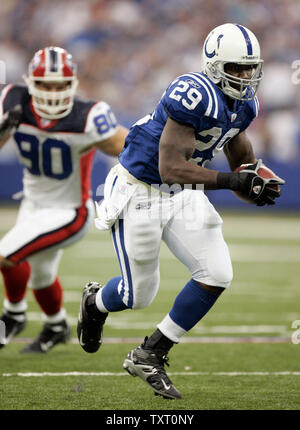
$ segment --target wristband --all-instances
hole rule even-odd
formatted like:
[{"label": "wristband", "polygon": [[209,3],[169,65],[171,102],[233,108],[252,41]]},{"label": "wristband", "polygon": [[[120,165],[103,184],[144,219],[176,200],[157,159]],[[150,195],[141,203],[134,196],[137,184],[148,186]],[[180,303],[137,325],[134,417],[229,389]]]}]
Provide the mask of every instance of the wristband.
[{"label": "wristband", "polygon": [[239,177],[240,175],[239,173],[231,172],[230,173],[224,172],[219,172],[217,176],[217,189],[222,189],[239,190],[240,186],[240,181]]}]

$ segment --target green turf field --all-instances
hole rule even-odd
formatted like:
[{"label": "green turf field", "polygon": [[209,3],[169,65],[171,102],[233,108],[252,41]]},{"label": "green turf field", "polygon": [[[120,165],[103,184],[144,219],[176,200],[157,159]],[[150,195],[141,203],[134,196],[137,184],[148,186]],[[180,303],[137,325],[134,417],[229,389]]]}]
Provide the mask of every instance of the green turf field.
[{"label": "green turf field", "polygon": [[[104,283],[111,277],[120,273],[108,233],[92,230],[83,240],[65,251],[58,274],[64,286],[65,305],[73,332],[73,340],[67,345],[59,345],[44,356],[19,354],[25,343],[38,334],[42,324],[40,313],[30,290],[27,295],[29,307],[27,328],[10,344],[0,351],[0,410],[22,409],[33,410],[53,409],[58,410],[183,410],[300,409],[300,333],[295,332],[300,325],[300,219],[295,215],[276,215],[222,214],[224,219],[223,231],[231,252],[235,275],[232,285],[223,295],[209,313],[181,342],[170,351],[169,375],[184,397],[180,400],[170,401],[154,396],[151,390],[140,379],[130,377],[122,368],[123,361],[128,351],[154,330],[156,325],[169,310],[176,295],[189,278],[188,272],[163,245],[161,252],[161,286],[155,301],[145,310],[133,311],[129,310],[109,315],[105,328],[103,345],[98,353],[90,355],[81,350],[74,335],[82,287],[88,280],[96,280]],[[0,233],[1,237],[14,223],[16,213],[14,209],[0,208]],[[0,301],[4,300],[2,282],[0,288]]]}]

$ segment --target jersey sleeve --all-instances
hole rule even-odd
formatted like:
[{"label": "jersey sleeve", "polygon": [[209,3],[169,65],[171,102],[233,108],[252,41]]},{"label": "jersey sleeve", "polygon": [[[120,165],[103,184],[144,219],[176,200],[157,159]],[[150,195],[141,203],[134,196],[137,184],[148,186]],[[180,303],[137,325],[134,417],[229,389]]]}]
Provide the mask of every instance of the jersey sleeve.
[{"label": "jersey sleeve", "polygon": [[188,75],[183,75],[173,81],[162,96],[161,102],[166,112],[170,118],[180,123],[191,126],[196,129],[200,126],[201,119],[204,115],[209,116],[211,108],[207,91],[203,86],[194,79]]},{"label": "jersey sleeve", "polygon": [[90,142],[94,143],[102,141],[107,139],[111,137],[116,133],[118,124],[116,118],[109,105],[102,101],[93,105],[88,114],[85,129],[85,133],[87,133],[89,137]]}]

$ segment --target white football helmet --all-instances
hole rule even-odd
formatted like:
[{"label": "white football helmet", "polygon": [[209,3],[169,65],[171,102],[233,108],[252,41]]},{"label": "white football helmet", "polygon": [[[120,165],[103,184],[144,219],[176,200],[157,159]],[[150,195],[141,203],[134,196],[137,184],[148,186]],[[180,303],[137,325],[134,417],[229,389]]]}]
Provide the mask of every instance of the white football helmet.
[{"label": "white football helmet", "polygon": [[[216,84],[220,84],[220,87],[224,94],[234,99],[243,100],[251,100],[254,98],[263,75],[262,67],[263,61],[260,57],[260,48],[259,43],[255,35],[248,29],[241,25],[237,24],[228,23],[219,26],[212,30],[207,37],[204,43],[202,60],[204,73]],[[237,77],[225,72],[224,66],[229,63],[234,63],[240,65],[253,65],[251,79],[245,79]]]},{"label": "white football helmet", "polygon": [[[57,47],[47,47],[36,52],[33,58],[29,64],[28,72],[28,76],[23,76],[28,88],[28,90],[32,98],[33,105],[35,110],[40,117],[52,120],[61,118],[67,116],[70,112],[73,106],[75,93],[78,85],[77,72],[76,66],[73,61],[71,55],[64,49]],[[67,83],[69,86],[61,91],[49,91],[38,88],[37,82],[50,83]]]}]

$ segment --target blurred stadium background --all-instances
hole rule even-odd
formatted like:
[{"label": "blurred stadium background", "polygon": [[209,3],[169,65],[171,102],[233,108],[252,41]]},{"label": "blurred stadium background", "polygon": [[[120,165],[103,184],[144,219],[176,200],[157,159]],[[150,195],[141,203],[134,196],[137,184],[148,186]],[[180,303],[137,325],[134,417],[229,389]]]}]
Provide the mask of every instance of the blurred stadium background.
[{"label": "blurred stadium background", "polygon": [[[135,121],[153,110],[166,86],[178,75],[187,71],[199,71],[202,46],[205,37],[212,28],[225,22],[238,22],[250,28],[257,36],[261,45],[265,76],[259,90],[260,114],[249,130],[257,155],[287,181],[282,197],[276,206],[276,210],[300,210],[300,120],[300,73],[291,66],[299,59],[300,45],[300,17],[298,0],[227,0],[221,1],[187,0],[183,1],[169,0],[84,0],[2,0],[0,4],[0,59],[6,63],[6,83],[22,82],[22,76],[27,70],[27,66],[35,51],[49,45],[61,46],[70,51],[78,65],[80,88],[79,94],[94,99],[102,99],[110,103],[120,122],[129,127]],[[6,145],[0,155],[0,202],[11,202],[11,195],[21,189],[22,169],[18,162],[14,145]],[[254,209],[240,202],[229,192],[211,193],[210,199],[220,208],[235,208]],[[110,160],[98,152],[92,175],[93,191],[103,181],[109,167]],[[220,156],[214,163],[215,168],[228,170],[224,157]]]}]

